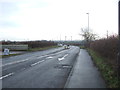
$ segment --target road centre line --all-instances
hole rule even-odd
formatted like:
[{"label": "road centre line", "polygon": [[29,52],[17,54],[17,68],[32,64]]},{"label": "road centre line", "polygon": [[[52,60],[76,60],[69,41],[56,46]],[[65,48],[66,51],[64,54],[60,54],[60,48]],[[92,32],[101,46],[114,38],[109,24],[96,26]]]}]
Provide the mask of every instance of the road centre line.
[{"label": "road centre line", "polygon": [[0,81],[1,80],[14,74],[15,73],[10,73],[4,76],[0,77]]},{"label": "road centre line", "polygon": [[[34,56],[32,57],[30,57],[26,59],[22,60],[16,61],[9,63],[5,64],[1,66],[0,67],[10,65],[23,62],[27,61],[32,58],[36,58]],[[44,57],[51,56],[49,55],[54,55],[62,53],[64,51],[60,51],[60,52],[54,54],[44,55],[41,56],[36,59],[38,59]],[[52,57],[47,57],[49,58],[54,58]]]},{"label": "road centre line", "polygon": [[48,57],[47,58],[47,59],[51,59],[54,58],[50,56]]},{"label": "road centre line", "polygon": [[38,57],[37,58],[37,59],[49,56],[50,55],[43,55]]},{"label": "road centre line", "polygon": [[27,61],[30,59],[25,59],[23,60],[16,61],[2,65],[3,66],[14,64]]},{"label": "road centre line", "polygon": [[33,64],[30,65],[33,66],[45,61],[46,60],[43,60],[39,61]]}]

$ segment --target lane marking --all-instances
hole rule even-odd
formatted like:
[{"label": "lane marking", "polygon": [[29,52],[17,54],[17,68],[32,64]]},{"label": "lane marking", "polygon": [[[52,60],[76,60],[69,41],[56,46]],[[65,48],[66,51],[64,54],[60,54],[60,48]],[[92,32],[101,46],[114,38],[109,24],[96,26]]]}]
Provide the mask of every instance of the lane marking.
[{"label": "lane marking", "polygon": [[[35,57],[33,56],[26,59],[17,61],[16,61],[2,65],[3,66],[0,66],[1,67],[13,64],[19,63],[27,61],[32,58],[36,58]],[[43,57],[46,57],[50,59],[54,57],[49,56],[52,55],[54,55],[62,53],[64,51],[61,51],[54,54],[44,55],[43,55],[39,57],[37,57],[37,59],[39,59]],[[63,58],[65,58],[64,56]],[[47,57],[48,56],[50,57]]]},{"label": "lane marking", "polygon": [[14,64],[27,61],[30,59],[25,59],[23,60],[16,61],[2,65],[3,66]]},{"label": "lane marking", "polygon": [[50,56],[48,57],[47,58],[47,59],[51,59],[54,58]]},{"label": "lane marking", "polygon": [[61,57],[63,58],[58,58],[59,61],[63,60],[65,58]]},{"label": "lane marking", "polygon": [[63,56],[65,57],[64,58],[69,55],[67,54]]},{"label": "lane marking", "polygon": [[1,80],[14,74],[15,73],[10,73],[4,76],[0,77],[0,81]]},{"label": "lane marking", "polygon": [[36,65],[45,61],[46,60],[42,60],[37,62],[33,64],[30,65],[32,66]]},{"label": "lane marking", "polygon": [[[36,58],[34,56],[23,60],[16,61],[2,65],[3,66],[0,66],[1,67],[14,64],[23,62],[27,61],[32,58]],[[39,58],[50,56],[48,55],[43,55],[39,57],[36,59],[41,59]]]},{"label": "lane marking", "polygon": [[64,60],[67,55],[68,57],[68,54],[64,55],[62,58],[58,58],[59,61]]},{"label": "lane marking", "polygon": [[48,54],[51,55],[56,55],[61,53],[65,51],[61,51],[59,52],[58,52],[54,54]]},{"label": "lane marking", "polygon": [[38,59],[49,56],[50,55],[44,55],[37,57],[37,59]]}]

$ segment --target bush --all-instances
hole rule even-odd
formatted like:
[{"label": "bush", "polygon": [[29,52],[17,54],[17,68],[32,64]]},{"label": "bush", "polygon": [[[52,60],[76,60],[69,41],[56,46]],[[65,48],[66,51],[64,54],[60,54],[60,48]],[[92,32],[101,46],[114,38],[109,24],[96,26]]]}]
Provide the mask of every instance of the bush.
[{"label": "bush", "polygon": [[117,62],[116,63],[117,58],[118,48],[118,36],[113,36],[115,35],[109,37],[105,39],[103,39],[97,40],[93,42],[90,44],[90,48],[97,52],[102,56],[106,58],[107,58],[108,61],[105,61],[110,64],[114,67],[116,66]]}]

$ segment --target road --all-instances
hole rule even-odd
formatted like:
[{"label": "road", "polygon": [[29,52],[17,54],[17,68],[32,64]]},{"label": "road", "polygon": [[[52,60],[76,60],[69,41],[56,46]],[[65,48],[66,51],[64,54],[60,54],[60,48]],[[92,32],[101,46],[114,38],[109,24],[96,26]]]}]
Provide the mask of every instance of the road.
[{"label": "road", "polygon": [[1,68],[2,66],[2,75],[0,78],[1,81],[2,79],[2,84],[3,88],[64,88],[66,82],[70,72],[73,66],[74,62],[75,62],[80,50],[79,47],[71,46],[70,45],[70,49],[64,49],[63,47],[51,49],[43,51],[40,51],[28,53],[20,55],[10,57],[6,58],[3,58]]}]

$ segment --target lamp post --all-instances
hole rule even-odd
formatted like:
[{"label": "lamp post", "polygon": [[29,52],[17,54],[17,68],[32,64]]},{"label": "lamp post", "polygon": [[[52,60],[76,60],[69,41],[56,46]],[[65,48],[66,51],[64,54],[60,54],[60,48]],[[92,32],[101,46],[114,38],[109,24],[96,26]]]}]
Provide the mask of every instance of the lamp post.
[{"label": "lamp post", "polygon": [[89,13],[85,13],[88,15],[88,33],[89,31]]},{"label": "lamp post", "polygon": [[[88,34],[89,32],[89,13],[85,13],[88,15]],[[87,47],[89,47],[90,43],[89,45],[89,39],[88,37],[87,43]]]}]

